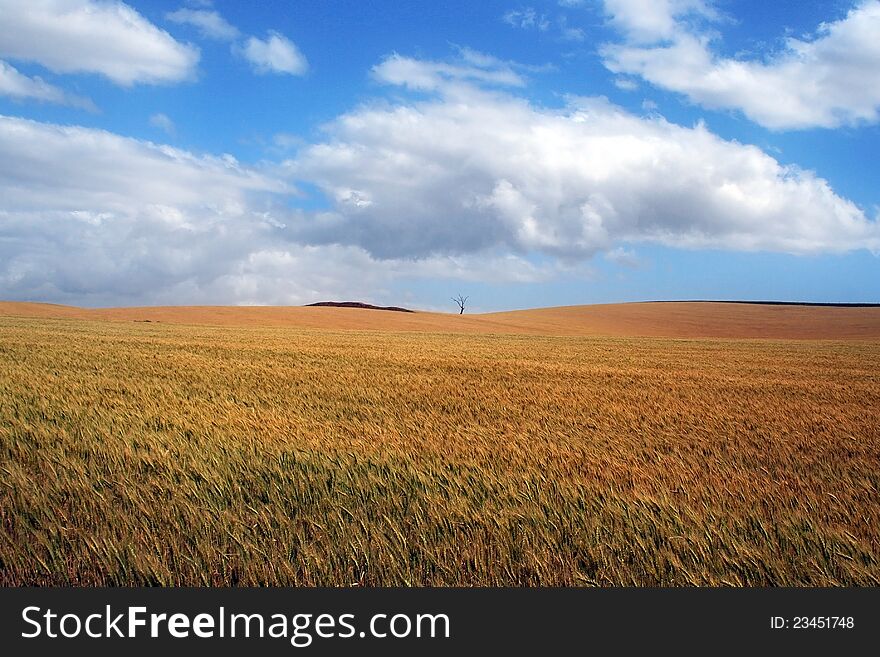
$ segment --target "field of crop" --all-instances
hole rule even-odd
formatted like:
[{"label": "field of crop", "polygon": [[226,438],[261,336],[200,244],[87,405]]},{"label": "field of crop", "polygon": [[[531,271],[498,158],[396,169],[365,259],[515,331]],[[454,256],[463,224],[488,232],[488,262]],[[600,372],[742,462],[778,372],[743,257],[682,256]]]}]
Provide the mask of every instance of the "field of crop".
[{"label": "field of crop", "polygon": [[880,585],[880,341],[765,341],[346,331],[280,327],[229,327],[2,317],[0,326],[0,585],[128,584],[197,585]]}]

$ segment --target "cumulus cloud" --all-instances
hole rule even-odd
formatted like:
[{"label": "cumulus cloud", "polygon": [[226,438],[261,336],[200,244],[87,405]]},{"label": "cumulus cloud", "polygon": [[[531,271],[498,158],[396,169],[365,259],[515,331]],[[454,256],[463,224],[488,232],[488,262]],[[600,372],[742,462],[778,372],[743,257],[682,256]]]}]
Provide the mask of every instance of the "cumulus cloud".
[{"label": "cumulus cloud", "polygon": [[[171,303],[300,303],[341,297],[383,302],[400,281],[419,278],[508,282],[546,281],[587,271],[589,256],[603,252],[611,262],[631,266],[637,244],[811,253],[880,248],[878,224],[812,172],[784,166],[758,148],[719,138],[703,126],[681,127],[657,117],[637,117],[601,98],[570,98],[564,108],[543,108],[513,94],[517,85],[498,85],[461,69],[503,66],[470,52],[452,63],[454,73],[435,62],[398,61],[397,74],[376,77],[401,89],[397,100],[364,104],[330,123],[321,142],[302,145],[288,162],[248,167],[229,156],[207,156],[93,129],[0,116],[0,297],[99,305]],[[298,180],[321,191],[329,206],[321,210],[291,210]]]},{"label": "cumulus cloud", "polygon": [[294,43],[278,32],[270,31],[265,41],[253,36],[248,38],[241,47],[237,49],[244,58],[249,61],[258,73],[282,73],[294,75],[304,75],[308,69],[308,64],[307,60]]},{"label": "cumulus cloud", "polygon": [[198,157],[185,152],[92,129],[45,124],[3,116],[0,120],[0,195],[4,200],[0,215],[0,288],[4,297],[89,301],[152,299],[178,284],[207,285],[253,253],[254,241],[269,230],[267,197],[288,191],[288,186],[268,176],[242,167],[230,157]]},{"label": "cumulus cloud", "polygon": [[9,64],[0,60],[0,94],[16,100],[33,100],[71,106],[92,111],[97,110],[90,99],[68,93],[59,88],[44,81],[38,77],[29,77],[22,74]]},{"label": "cumulus cloud", "polygon": [[101,74],[118,84],[128,86],[137,83],[156,83],[175,82],[192,77],[199,58],[198,49],[179,43],[166,32],[155,26],[126,4],[118,1],[74,0],[0,0],[3,28],[0,32],[0,55],[15,60],[35,62],[56,73],[74,73],[85,72]]},{"label": "cumulus cloud", "polygon": [[601,50],[606,66],[613,72],[639,75],[657,86],[684,94],[691,101],[710,108],[740,110],[753,121],[772,129],[832,128],[880,120],[880,0],[863,0],[842,19],[820,25],[815,34],[802,38],[787,38],[782,49],[759,60],[731,59],[714,54],[714,34],[695,25],[688,17],[718,18],[702,0],[665,0],[649,3],[632,0],[604,0],[611,21],[626,37],[625,43],[607,45]]},{"label": "cumulus cloud", "polygon": [[707,0],[625,0],[604,0],[605,10],[613,26],[626,35],[629,41],[639,43],[660,41],[675,38],[685,26],[687,22],[696,19],[718,19],[718,13]]},{"label": "cumulus cloud", "polygon": [[308,69],[308,61],[296,45],[285,36],[276,31],[270,30],[265,40],[254,36],[242,36],[239,30],[220,15],[215,9],[193,9],[184,7],[166,14],[166,19],[174,23],[191,25],[197,29],[203,38],[232,42],[242,37],[242,41],[232,44],[232,52],[248,61],[256,72],[262,74],[273,73],[297,75],[304,75]]},{"label": "cumulus cloud", "polygon": [[[342,116],[326,127],[328,139],[300,151],[287,165],[292,175],[316,183],[334,203],[334,211],[290,228],[299,241],[359,245],[378,258],[420,258],[438,254],[468,254],[496,248],[515,253],[541,253],[573,261],[612,248],[619,242],[652,242],[678,247],[781,251],[795,253],[880,248],[880,228],[855,205],[835,194],[827,182],[809,171],[783,165],[756,147],[722,139],[703,126],[681,127],[658,117],[637,117],[601,98],[571,98],[563,109],[543,109],[511,94],[459,84],[438,85],[432,98],[390,105],[366,105]],[[435,63],[410,60],[396,69],[410,71],[411,81],[389,77],[384,78],[423,89],[422,79],[436,71]]]},{"label": "cumulus cloud", "polygon": [[228,216],[242,212],[247,191],[288,192],[290,187],[277,180],[242,166],[231,156],[199,157],[170,147],[118,136],[110,132],[74,126],[60,126],[11,117],[0,117],[0,148],[3,155],[0,182],[3,187],[4,211],[28,211],[39,208],[55,211],[81,211],[96,214],[129,212],[152,204],[168,207],[198,207]]},{"label": "cumulus cloud", "polygon": [[177,24],[187,24],[195,27],[204,38],[228,41],[236,39],[239,35],[238,29],[226,21],[218,12],[213,10],[181,8],[173,12],[166,14],[166,19]]},{"label": "cumulus cloud", "polygon": [[394,281],[423,278],[465,280],[538,281],[554,276],[554,266],[538,266],[510,253],[490,253],[448,258],[442,256],[420,259],[377,259],[358,246],[335,244],[308,245],[291,240],[286,223],[306,213],[290,213],[286,200],[297,191],[271,172],[245,167],[229,156],[210,157],[83,127],[59,126],[10,117],[0,117],[0,252],[0,298],[94,305],[190,303],[248,303],[297,304],[329,299],[354,298],[377,302],[394,300],[389,289]]}]

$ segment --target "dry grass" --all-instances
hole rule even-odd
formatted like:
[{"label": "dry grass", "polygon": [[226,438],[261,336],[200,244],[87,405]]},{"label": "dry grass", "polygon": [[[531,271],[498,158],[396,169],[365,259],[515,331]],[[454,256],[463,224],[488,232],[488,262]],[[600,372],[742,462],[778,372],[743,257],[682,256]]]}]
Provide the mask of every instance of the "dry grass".
[{"label": "dry grass", "polygon": [[0,302],[0,316],[34,317],[50,319],[83,319],[97,321],[146,321],[175,324],[249,327],[281,327],[314,329],[481,334],[659,337],[687,338],[856,339],[880,341],[880,307],[823,307],[681,302],[671,303],[636,303],[559,307],[485,314],[407,313],[327,307],[215,306],[189,306],[87,309],[65,306],[20,302]]},{"label": "dry grass", "polygon": [[610,585],[880,585],[880,343],[680,340],[356,332],[279,328],[190,327],[155,324],[0,318],[0,580],[1,584]]}]

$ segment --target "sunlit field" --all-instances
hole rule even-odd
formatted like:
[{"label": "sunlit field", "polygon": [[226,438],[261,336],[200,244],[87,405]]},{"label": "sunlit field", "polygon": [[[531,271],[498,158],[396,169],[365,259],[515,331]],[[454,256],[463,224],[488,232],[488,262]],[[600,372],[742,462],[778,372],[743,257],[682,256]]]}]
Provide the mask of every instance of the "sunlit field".
[{"label": "sunlit field", "polygon": [[880,340],[772,340],[531,335],[258,326],[194,326],[128,321],[0,317],[0,585],[588,585],[800,585],[811,586],[880,585]]}]

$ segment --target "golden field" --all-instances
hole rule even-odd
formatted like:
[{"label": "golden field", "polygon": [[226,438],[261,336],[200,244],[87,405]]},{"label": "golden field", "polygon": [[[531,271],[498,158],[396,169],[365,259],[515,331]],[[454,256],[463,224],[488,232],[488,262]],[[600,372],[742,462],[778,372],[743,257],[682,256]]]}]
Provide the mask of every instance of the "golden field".
[{"label": "golden field", "polygon": [[880,316],[875,309],[775,307],[698,304],[631,304],[468,316],[333,309],[126,309],[94,311],[30,304],[0,304],[0,412],[0,584],[334,585],[880,585]]},{"label": "golden field", "polygon": [[19,302],[0,302],[0,315],[52,319],[83,319],[95,321],[156,322],[173,324],[242,327],[285,327],[292,328],[482,334],[660,337],[689,338],[796,339],[843,339],[880,340],[880,307],[856,307],[769,305],[704,302],[636,303],[559,307],[493,313],[460,315],[428,312],[409,313],[325,307],[217,306],[184,306],[87,309],[60,305]]}]

